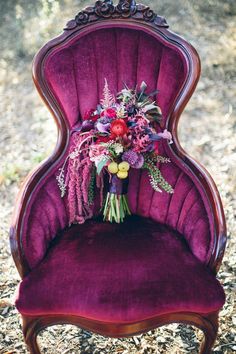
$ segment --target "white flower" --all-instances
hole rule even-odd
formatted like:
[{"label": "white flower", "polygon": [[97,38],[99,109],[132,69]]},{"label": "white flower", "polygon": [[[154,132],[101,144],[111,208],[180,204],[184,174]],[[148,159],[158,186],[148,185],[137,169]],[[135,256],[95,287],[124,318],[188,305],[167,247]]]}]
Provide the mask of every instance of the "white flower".
[{"label": "white flower", "polygon": [[124,118],[126,114],[125,106],[123,104],[123,103],[119,105],[117,105],[117,117],[120,118]]},{"label": "white flower", "polygon": [[117,143],[113,144],[113,146],[114,150],[117,155],[121,154],[123,151],[123,147],[120,143]]}]

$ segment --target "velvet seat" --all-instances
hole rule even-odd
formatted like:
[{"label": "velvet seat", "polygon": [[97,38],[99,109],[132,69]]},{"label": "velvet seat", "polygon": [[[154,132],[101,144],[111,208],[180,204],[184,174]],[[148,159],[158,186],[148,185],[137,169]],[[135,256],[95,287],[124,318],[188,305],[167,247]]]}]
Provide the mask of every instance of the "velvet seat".
[{"label": "velvet seat", "polygon": [[24,315],[67,314],[80,316],[100,321],[115,322],[135,322],[167,313],[185,311],[205,313],[219,310],[224,305],[224,293],[221,286],[214,276],[191,252],[183,236],[172,229],[147,219],[136,217],[131,217],[122,225],[107,224],[97,220],[88,222],[82,226],[73,226],[60,237],[56,238],[45,258],[20,284],[18,298],[16,305],[19,311]]}]

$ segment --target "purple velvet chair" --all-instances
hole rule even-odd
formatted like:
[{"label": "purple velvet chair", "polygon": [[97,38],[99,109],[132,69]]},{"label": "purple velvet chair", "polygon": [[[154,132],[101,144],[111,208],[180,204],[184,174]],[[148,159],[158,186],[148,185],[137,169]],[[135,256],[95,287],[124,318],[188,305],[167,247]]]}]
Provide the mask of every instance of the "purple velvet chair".
[{"label": "purple velvet chair", "polygon": [[[52,40],[41,49],[34,59],[33,72],[34,81],[40,94],[52,113],[58,125],[58,143],[52,156],[29,175],[20,193],[16,207],[11,230],[11,244],[13,256],[22,279],[18,290],[16,305],[23,318],[23,333],[31,353],[40,353],[36,340],[39,331],[53,324],[70,323],[106,336],[123,337],[138,334],[165,324],[176,322],[195,325],[204,331],[205,339],[201,347],[201,353],[210,353],[217,334],[219,312],[225,301],[224,291],[215,276],[221,263],[226,241],[226,228],[221,201],[214,182],[204,168],[186,154],[178,143],[177,128],[179,117],[195,88],[200,74],[200,60],[194,48],[183,39],[168,30],[166,21],[144,5],[136,5],[134,1],[121,1],[115,7],[111,0],[97,1],[94,7],[87,8],[68,23],[62,35]],[[172,132],[174,144],[161,143],[161,154],[170,158],[172,163],[161,167],[162,173],[175,188],[174,195],[154,192],[150,186],[146,172],[137,170],[130,177],[128,196],[133,216],[120,225],[101,222],[98,217],[98,202],[94,208],[94,218],[82,225],[74,225],[68,229],[68,207],[66,198],[61,199],[56,179],[59,169],[68,153],[72,128],[78,124],[85,111],[95,106],[101,96],[105,76],[113,92],[120,90],[124,82],[131,88],[145,80],[151,90],[160,89],[158,101],[163,113],[163,126]]]}]

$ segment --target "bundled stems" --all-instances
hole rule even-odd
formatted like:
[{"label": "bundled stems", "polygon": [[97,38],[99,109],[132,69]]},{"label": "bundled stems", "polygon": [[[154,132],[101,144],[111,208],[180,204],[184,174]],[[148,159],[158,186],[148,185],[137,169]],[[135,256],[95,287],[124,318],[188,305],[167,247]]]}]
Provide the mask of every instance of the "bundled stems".
[{"label": "bundled stems", "polygon": [[109,185],[109,190],[107,193],[103,210],[103,215],[104,221],[114,222],[119,223],[123,222],[126,216],[131,214],[128,204],[127,196],[128,182],[128,178],[124,179],[120,179],[115,175],[113,175],[110,180]]},{"label": "bundled stems", "polygon": [[127,199],[127,195],[116,195],[118,194],[108,192],[106,198],[105,204],[103,212],[103,217],[104,221],[108,221],[111,222],[115,221],[116,223],[120,223],[124,221],[124,219],[127,215],[131,215],[130,209],[129,208]]}]

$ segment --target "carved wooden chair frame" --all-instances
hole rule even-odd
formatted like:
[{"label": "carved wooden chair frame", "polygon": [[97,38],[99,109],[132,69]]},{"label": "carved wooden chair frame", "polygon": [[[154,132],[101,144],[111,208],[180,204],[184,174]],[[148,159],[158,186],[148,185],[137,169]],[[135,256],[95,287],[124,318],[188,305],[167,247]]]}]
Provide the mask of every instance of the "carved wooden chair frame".
[{"label": "carved wooden chair frame", "polygon": [[[211,204],[211,211],[214,221],[214,246],[208,267],[216,274],[221,264],[226,242],[226,228],[224,214],[220,198],[214,182],[208,172],[186,153],[181,147],[178,140],[177,131],[178,120],[183,110],[190,98],[197,84],[200,74],[200,61],[197,53],[194,48],[181,37],[168,30],[168,25],[164,18],[157,15],[148,7],[143,5],[136,5],[135,0],[120,0],[118,5],[113,5],[112,0],[96,1],[95,6],[89,7],[78,13],[74,20],[69,21],[62,34],[49,42],[39,51],[34,60],[33,67],[33,79],[40,94],[53,116],[58,126],[58,139],[55,151],[49,159],[43,163],[29,175],[19,195],[10,233],[11,249],[18,270],[22,278],[30,271],[21,246],[21,227],[24,214],[24,209],[34,189],[45,173],[55,165],[65,152],[68,145],[70,132],[61,110],[45,84],[42,68],[44,61],[52,50],[63,45],[80,33],[85,33],[91,25],[94,29],[107,28],[114,26],[122,26],[126,28],[139,28],[161,39],[165,42],[174,44],[180,49],[188,64],[188,77],[184,84],[172,110],[168,117],[166,126],[173,134],[173,143],[170,148],[173,155],[192,171],[203,187]],[[179,312],[158,316],[148,320],[130,324],[112,324],[69,315],[27,316],[23,316],[23,331],[25,339],[31,353],[36,354],[40,353],[36,338],[39,332],[49,326],[59,324],[73,324],[85,329],[90,330],[102,335],[114,337],[124,337],[139,334],[164,325],[176,322],[193,325],[199,328],[204,332],[205,338],[200,350],[201,354],[209,354],[216,338],[218,327],[218,313],[203,314],[197,313]]]}]

